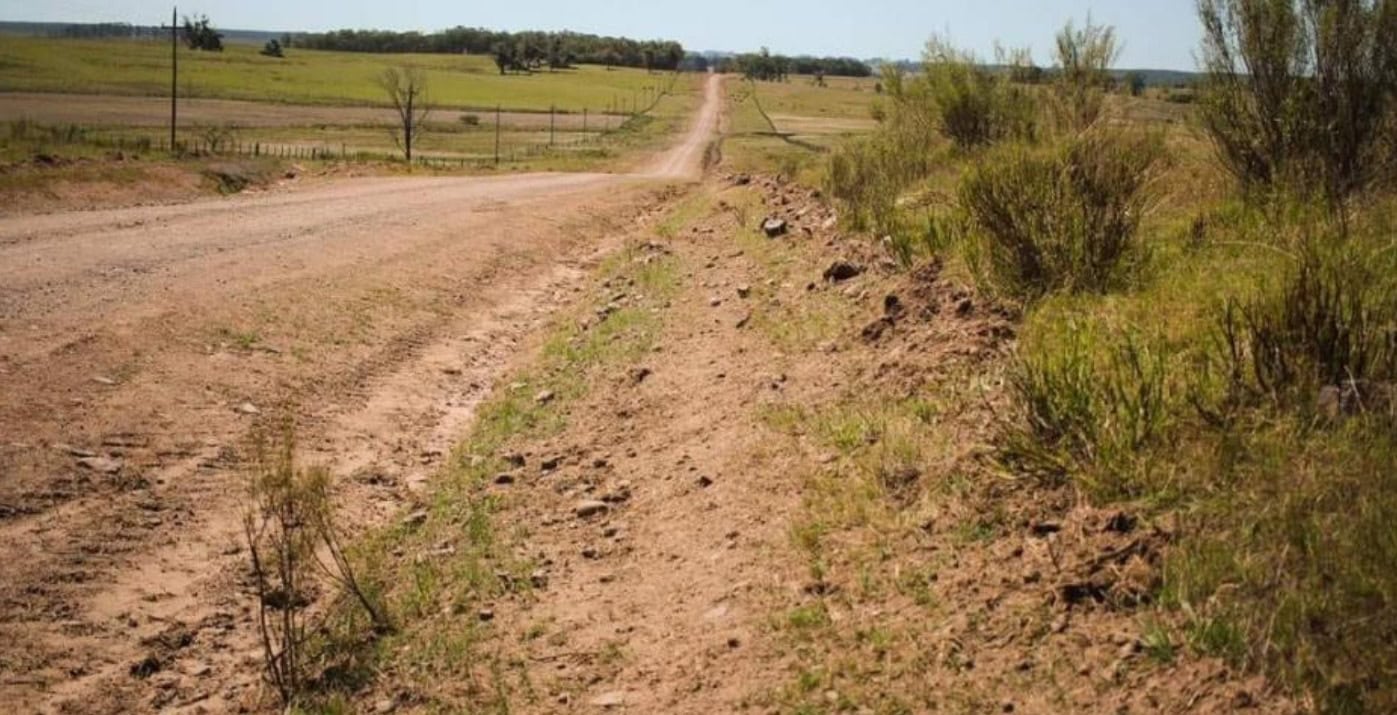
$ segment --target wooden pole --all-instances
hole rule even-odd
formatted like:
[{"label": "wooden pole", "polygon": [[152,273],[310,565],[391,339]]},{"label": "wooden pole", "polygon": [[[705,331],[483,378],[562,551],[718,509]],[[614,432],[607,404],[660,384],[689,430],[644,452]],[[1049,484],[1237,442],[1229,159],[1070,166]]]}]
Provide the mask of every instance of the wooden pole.
[{"label": "wooden pole", "polygon": [[497,166],[501,161],[500,151],[500,134],[501,112],[500,105],[497,104],[496,114],[495,131],[494,162]]},{"label": "wooden pole", "polygon": [[177,6],[172,6],[171,37],[172,61],[170,123],[170,142],[172,150],[176,143],[177,109],[178,46],[178,33]]}]

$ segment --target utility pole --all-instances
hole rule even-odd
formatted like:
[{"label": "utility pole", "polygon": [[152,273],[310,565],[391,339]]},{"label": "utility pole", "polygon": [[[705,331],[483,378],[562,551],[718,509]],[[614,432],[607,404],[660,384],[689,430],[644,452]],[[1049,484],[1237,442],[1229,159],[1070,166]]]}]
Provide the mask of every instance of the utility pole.
[{"label": "utility pole", "polygon": [[177,5],[172,10],[172,18],[170,26],[171,40],[171,57],[172,61],[171,68],[171,93],[170,116],[170,150],[173,154],[176,150],[177,129],[177,100],[178,92],[177,88],[178,76],[178,34]]}]

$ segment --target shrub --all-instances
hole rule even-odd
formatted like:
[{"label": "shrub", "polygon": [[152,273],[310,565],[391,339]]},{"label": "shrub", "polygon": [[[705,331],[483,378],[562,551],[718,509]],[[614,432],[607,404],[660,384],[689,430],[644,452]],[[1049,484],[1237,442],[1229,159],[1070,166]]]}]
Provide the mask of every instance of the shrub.
[{"label": "shrub", "polygon": [[1015,473],[1028,475],[1050,484],[1062,483],[1075,477],[1079,486],[1095,494],[1117,496],[1140,488],[1122,477],[1134,456],[1162,434],[1168,413],[1166,398],[1166,362],[1160,348],[1127,332],[1105,341],[1088,329],[1070,323],[1061,334],[1043,337],[1022,347],[1010,369],[1008,386],[1020,414],[1002,428],[997,447],[998,459]]},{"label": "shrub", "polygon": [[1340,201],[1391,174],[1393,156],[1384,146],[1397,93],[1397,5],[1388,0],[1200,0],[1199,8],[1204,27],[1202,62],[1208,75],[1201,117],[1226,168],[1247,188],[1282,186]]},{"label": "shrub", "polygon": [[825,183],[830,195],[844,207],[847,224],[858,230],[872,230],[884,235],[896,233],[898,221],[897,199],[904,186],[916,177],[915,159],[907,155],[902,148],[908,143],[907,138],[891,133],[881,133],[873,137],[844,145],[832,154],[827,169]]},{"label": "shrub", "polygon": [[248,500],[243,523],[254,587],[258,598],[257,621],[266,678],[287,706],[303,695],[312,676],[311,636],[315,631],[308,623],[309,610],[321,585],[333,585],[339,597],[349,599],[365,612],[377,632],[387,631],[391,625],[383,608],[361,584],[344,551],[330,493],[330,473],[322,468],[298,469],[294,462],[294,440],[288,423],[280,440],[274,446],[261,436],[255,445],[255,462],[249,478]]},{"label": "shrub", "polygon": [[1101,292],[1117,285],[1128,267],[1143,255],[1134,235],[1148,202],[1148,185],[1163,151],[1159,137],[1094,133],[1073,139],[1062,148],[1046,154],[1017,148],[987,159],[963,179],[958,195],[970,220],[967,253],[983,290],[1023,302],[1033,301],[1052,291]]},{"label": "shrub", "polygon": [[1054,85],[1055,107],[1060,127],[1071,131],[1083,131],[1095,124],[1102,114],[1106,90],[1113,83],[1109,71],[1120,54],[1120,47],[1116,39],[1114,28],[1095,24],[1089,19],[1080,30],[1070,21],[1056,36],[1055,50],[1057,69]]},{"label": "shrub", "polygon": [[1384,270],[1376,269],[1373,259],[1348,246],[1326,249],[1324,244],[1339,241],[1332,238],[1304,247],[1295,267],[1285,276],[1280,288],[1243,302],[1229,302],[1218,316],[1220,338],[1217,354],[1228,378],[1230,398],[1249,401],[1259,396],[1291,407],[1355,410],[1374,405],[1397,379],[1397,285]]},{"label": "shrub", "polygon": [[[985,68],[972,53],[956,49],[943,39],[933,38],[924,50],[923,75],[907,85],[923,92],[928,104],[921,114],[934,119],[941,134],[963,149],[975,148],[1010,139],[1032,140],[1037,134],[1037,114],[1032,97],[1024,88],[1013,83],[1008,75]],[[899,83],[893,92],[895,100],[903,83]]]}]

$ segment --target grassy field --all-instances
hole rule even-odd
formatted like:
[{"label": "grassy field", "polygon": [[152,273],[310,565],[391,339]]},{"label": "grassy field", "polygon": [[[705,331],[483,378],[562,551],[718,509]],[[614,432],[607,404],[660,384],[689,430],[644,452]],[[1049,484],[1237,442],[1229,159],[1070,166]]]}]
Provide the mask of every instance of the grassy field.
[{"label": "grassy field", "polygon": [[788,82],[747,82],[734,78],[728,82],[729,126],[723,143],[728,166],[734,170],[753,172],[775,168],[785,175],[810,183],[817,183],[824,172],[824,154],[850,137],[872,131],[877,125],[871,118],[871,109],[878,96],[872,91],[875,79],[829,78],[826,87],[818,87],[810,76],[795,76]]},{"label": "grassy field", "polygon": [[[1106,97],[1104,118],[1086,130],[1061,129],[1047,110],[1053,87],[1038,87],[1031,108],[1046,131],[997,139],[1001,147],[955,146],[949,137],[918,128],[943,126],[934,109],[911,106],[864,141],[841,148],[824,185],[840,202],[848,227],[882,237],[909,269],[931,264],[1010,308],[1016,319],[1017,351],[1002,365],[1005,406],[990,438],[995,476],[1035,495],[1134,514],[1152,522],[1179,525],[1143,603],[1111,605],[1140,620],[1139,640],[1163,663],[1213,657],[1267,678],[1319,712],[1391,712],[1397,698],[1393,688],[1393,519],[1397,517],[1397,448],[1392,424],[1394,245],[1397,198],[1381,184],[1339,209],[1285,193],[1244,192],[1223,166],[1192,105],[1155,98]],[[1055,245],[1100,245],[1111,230],[1080,217],[1107,204],[1124,207],[1124,243],[1102,273],[1080,253],[1050,266]],[[1095,177],[1074,186],[1062,177]]]},{"label": "grassy field", "polygon": [[[187,97],[223,98],[294,104],[382,105],[386,100],[374,81],[387,68],[408,65],[425,71],[434,103],[451,108],[491,108],[501,104],[505,109],[547,111],[553,105],[563,110],[600,112],[638,102],[644,105],[647,92],[667,84],[668,76],[637,70],[585,66],[570,70],[500,76],[491,58],[480,56],[425,54],[392,55],[289,50],[285,59],[264,57],[251,45],[229,44],[222,54],[180,50],[180,92]],[[169,92],[170,47],[165,43],[141,41],[102,41],[0,37],[0,87],[10,91],[163,96]]]}]

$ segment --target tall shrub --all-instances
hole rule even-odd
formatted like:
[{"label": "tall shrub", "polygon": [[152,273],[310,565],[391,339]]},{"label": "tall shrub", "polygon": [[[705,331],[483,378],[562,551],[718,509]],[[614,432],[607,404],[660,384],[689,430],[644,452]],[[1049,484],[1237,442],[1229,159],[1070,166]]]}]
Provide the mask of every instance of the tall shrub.
[{"label": "tall shrub", "polygon": [[1226,168],[1247,188],[1289,188],[1338,202],[1391,175],[1394,167],[1389,135],[1397,93],[1397,0],[1198,0],[1204,35],[1201,61],[1207,77],[1202,108],[1202,120]]},{"label": "tall shrub", "polygon": [[1135,234],[1150,197],[1147,189],[1162,154],[1162,144],[1157,136],[1092,132],[1072,139],[1060,148],[1044,153],[1016,147],[985,160],[961,182],[959,199],[970,219],[968,254],[983,289],[1007,298],[1027,303],[1053,291],[1083,292],[1104,291],[1120,283],[1128,267],[1142,254]]}]

